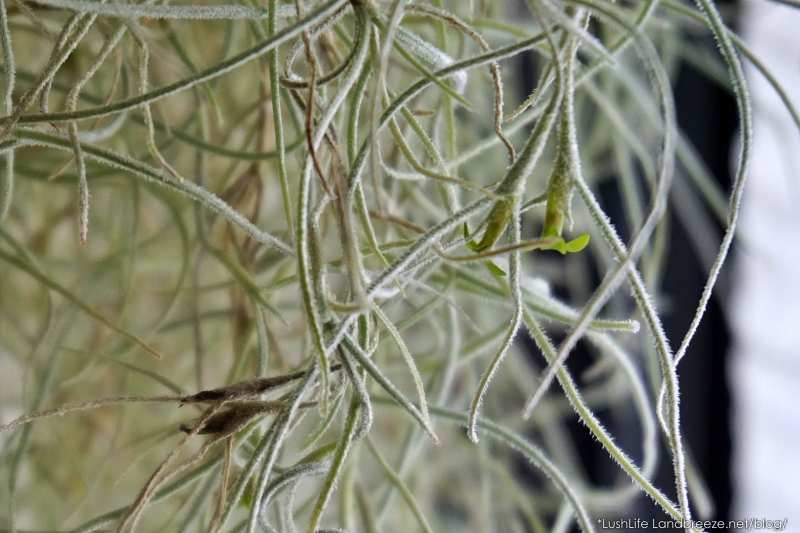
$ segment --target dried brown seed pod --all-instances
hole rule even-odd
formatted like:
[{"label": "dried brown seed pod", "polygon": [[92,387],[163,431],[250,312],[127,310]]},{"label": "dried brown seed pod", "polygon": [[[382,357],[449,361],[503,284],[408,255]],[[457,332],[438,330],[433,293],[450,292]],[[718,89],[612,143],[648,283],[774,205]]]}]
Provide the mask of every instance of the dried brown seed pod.
[{"label": "dried brown seed pod", "polygon": [[[186,433],[192,433],[200,422],[202,426],[196,434],[214,434],[223,435],[235,433],[259,414],[276,413],[287,405],[281,401],[238,401],[229,403],[219,412],[213,415],[202,423],[202,417],[191,424],[182,424],[179,429]],[[316,402],[305,402],[300,404],[301,409],[316,405]]]},{"label": "dried brown seed pod", "polygon": [[[193,395],[187,396],[181,399],[181,404],[192,403],[209,403],[251,397],[281,386],[301,378],[305,375],[306,371],[300,371],[282,375],[239,382],[234,384],[218,388],[201,391]],[[341,364],[335,364],[330,366],[332,372],[337,371],[341,368]]]},{"label": "dried brown seed pod", "polygon": [[282,402],[243,401],[239,402],[233,402],[229,404],[219,412],[211,416],[203,423],[201,418],[190,424],[182,424],[179,429],[186,433],[190,433],[196,429],[196,424],[201,422],[202,426],[197,433],[200,434],[222,434],[233,433],[243,426],[256,416],[262,413],[272,412],[276,412],[283,406]]}]

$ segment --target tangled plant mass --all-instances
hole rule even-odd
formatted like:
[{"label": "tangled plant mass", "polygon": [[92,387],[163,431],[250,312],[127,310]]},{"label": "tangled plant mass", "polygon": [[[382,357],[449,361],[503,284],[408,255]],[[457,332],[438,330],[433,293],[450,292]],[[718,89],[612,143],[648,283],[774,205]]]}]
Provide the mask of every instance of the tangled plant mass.
[{"label": "tangled plant mass", "polygon": [[[570,526],[593,532],[596,518],[620,515],[643,493],[670,518],[688,521],[709,512],[709,495],[686,475],[694,470],[681,436],[678,367],[690,346],[734,236],[750,144],[750,105],[739,56],[745,56],[769,79],[800,127],[800,116],[782,87],[723,22],[712,0],[699,0],[696,8],[669,0],[629,5],[600,0],[503,2],[342,0],[217,4],[59,0],[0,0],[4,98],[0,129],[0,264],[3,450],[0,526],[78,531],[539,531]],[[681,37],[688,32],[712,35],[719,45],[719,63],[704,65],[713,76],[726,67],[739,108],[741,141],[736,174],[727,200],[677,127],[670,78],[699,45]],[[726,225],[690,329],[674,351],[660,326],[658,296],[669,229],[664,217],[674,183],[698,198],[678,214],[698,235],[716,237],[707,212]],[[593,486],[576,463],[564,425],[577,417],[628,479],[613,488]],[[594,412],[634,412],[641,426],[641,446],[623,451]],[[596,192],[602,184],[621,197],[623,218],[609,219]],[[582,340],[592,361],[588,373],[569,373],[570,355]],[[672,462],[674,485],[657,487],[651,476],[660,460]],[[518,474],[520,456],[531,464],[524,480]],[[533,87],[524,87],[525,68],[533,73]]]}]

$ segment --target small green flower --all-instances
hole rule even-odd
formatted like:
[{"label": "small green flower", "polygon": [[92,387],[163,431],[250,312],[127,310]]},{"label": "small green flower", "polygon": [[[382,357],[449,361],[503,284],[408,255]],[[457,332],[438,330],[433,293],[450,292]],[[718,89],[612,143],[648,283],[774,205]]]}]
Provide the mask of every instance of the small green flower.
[{"label": "small green flower", "polygon": [[590,241],[590,234],[584,233],[569,241],[565,241],[560,235],[553,243],[541,248],[547,250],[555,250],[559,252],[563,255],[570,253],[577,253],[583,250],[587,246]]}]

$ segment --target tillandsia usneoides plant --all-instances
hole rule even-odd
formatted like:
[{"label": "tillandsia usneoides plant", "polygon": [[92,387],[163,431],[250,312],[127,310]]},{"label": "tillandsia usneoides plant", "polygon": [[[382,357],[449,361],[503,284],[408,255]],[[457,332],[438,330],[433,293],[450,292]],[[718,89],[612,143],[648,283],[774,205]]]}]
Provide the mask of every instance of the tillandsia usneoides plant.
[{"label": "tillandsia usneoides plant", "polygon": [[[711,502],[682,435],[678,365],[689,348],[732,244],[747,173],[752,113],[741,61],[750,61],[775,89],[800,129],[800,114],[779,82],[726,24],[712,0],[621,3],[605,0],[305,0],[203,4],[96,0],[0,0],[3,100],[0,121],[0,432],[0,526],[1,530],[323,532],[597,530],[597,518],[625,515],[642,494],[668,518],[687,521],[709,515]],[[731,190],[720,189],[678,127],[671,85],[680,63],[698,57],[695,66],[731,90],[738,105],[740,140]],[[689,329],[682,339],[667,339],[660,318],[671,187],[677,183],[696,199],[674,212],[707,259],[707,281]],[[623,475],[616,486],[596,486],[583,472],[565,425],[578,419]],[[597,414],[636,416],[641,430],[640,445],[622,450]],[[569,373],[570,354],[585,340],[589,372]],[[606,215],[599,187],[622,199],[619,219]],[[671,464],[672,483],[658,487],[652,478],[660,461]],[[695,34],[713,36],[720,54],[701,53]],[[533,90],[523,86],[520,57],[532,68]],[[717,239],[709,214],[726,229]],[[719,249],[702,249],[711,237]]]}]

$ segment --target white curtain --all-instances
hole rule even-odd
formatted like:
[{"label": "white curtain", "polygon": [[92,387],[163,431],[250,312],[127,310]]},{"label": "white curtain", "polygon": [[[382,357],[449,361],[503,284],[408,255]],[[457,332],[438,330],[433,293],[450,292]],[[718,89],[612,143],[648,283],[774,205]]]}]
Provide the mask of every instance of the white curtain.
[{"label": "white curtain", "polygon": [[[734,338],[734,348],[730,374],[734,404],[734,518],[788,519],[786,531],[800,531],[800,133],[773,90],[755,69],[747,64],[747,72],[754,105],[754,141],[750,176],[743,202],[733,296],[729,310]],[[796,104],[800,105],[800,10],[766,0],[746,0],[740,28],[746,41],[785,87]]]}]

